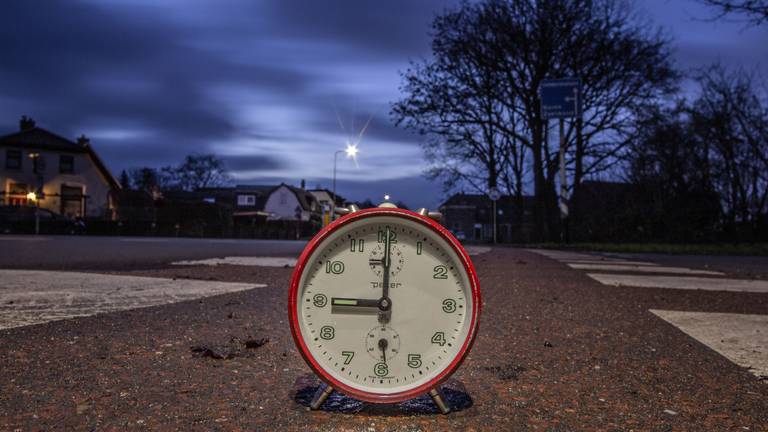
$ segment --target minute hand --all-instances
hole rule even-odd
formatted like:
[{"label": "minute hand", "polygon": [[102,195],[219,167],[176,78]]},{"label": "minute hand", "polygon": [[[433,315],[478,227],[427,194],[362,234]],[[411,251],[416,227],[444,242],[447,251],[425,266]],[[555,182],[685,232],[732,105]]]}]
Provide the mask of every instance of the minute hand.
[{"label": "minute hand", "polygon": [[388,298],[389,288],[389,271],[391,262],[390,255],[391,242],[390,237],[390,230],[387,226],[385,236],[385,247],[384,256],[382,261],[383,271],[383,285],[382,298]]},{"label": "minute hand", "polygon": [[387,227],[385,234],[385,248],[384,255],[382,259],[382,269],[383,273],[382,290],[382,296],[379,302],[380,306],[379,321],[383,324],[389,322],[390,318],[392,304],[389,298],[389,281],[390,273],[389,275],[390,263],[390,248],[391,244],[389,227]]}]

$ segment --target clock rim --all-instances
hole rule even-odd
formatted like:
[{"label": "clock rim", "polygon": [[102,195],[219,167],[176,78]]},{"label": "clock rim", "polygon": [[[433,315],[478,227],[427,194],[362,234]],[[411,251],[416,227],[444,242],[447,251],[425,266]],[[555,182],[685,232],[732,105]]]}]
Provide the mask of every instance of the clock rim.
[{"label": "clock rim", "polygon": [[[318,234],[313,237],[301,253],[292,276],[289,292],[288,308],[291,331],[295,343],[304,359],[316,375],[336,390],[360,400],[376,403],[396,403],[422,395],[437,387],[453,374],[463,362],[474,343],[479,325],[479,319],[482,303],[478,277],[474,266],[467,252],[455,237],[444,227],[430,218],[408,210],[396,208],[372,208],[362,210],[343,216],[322,229]],[[447,242],[457,254],[467,274],[471,288],[472,304],[472,317],[467,335],[460,349],[449,365],[433,378],[418,386],[401,392],[384,394],[355,388],[336,379],[321,366],[311,353],[301,334],[297,307],[299,283],[310,256],[326,238],[342,227],[358,220],[375,216],[391,216],[413,220],[431,229]]]}]

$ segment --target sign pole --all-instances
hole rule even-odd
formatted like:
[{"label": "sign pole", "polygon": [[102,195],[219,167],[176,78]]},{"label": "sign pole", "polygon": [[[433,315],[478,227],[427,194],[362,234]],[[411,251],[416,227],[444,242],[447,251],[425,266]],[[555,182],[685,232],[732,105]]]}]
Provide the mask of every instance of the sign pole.
[{"label": "sign pole", "polygon": [[559,120],[559,134],[560,138],[559,153],[560,185],[560,214],[562,227],[561,228],[561,240],[567,243],[566,223],[566,219],[568,215],[568,210],[566,200],[566,182],[565,159],[565,148],[566,142],[564,130],[564,120],[561,116]]},{"label": "sign pole", "polygon": [[497,215],[496,200],[493,200],[493,230],[493,245],[497,244]]}]

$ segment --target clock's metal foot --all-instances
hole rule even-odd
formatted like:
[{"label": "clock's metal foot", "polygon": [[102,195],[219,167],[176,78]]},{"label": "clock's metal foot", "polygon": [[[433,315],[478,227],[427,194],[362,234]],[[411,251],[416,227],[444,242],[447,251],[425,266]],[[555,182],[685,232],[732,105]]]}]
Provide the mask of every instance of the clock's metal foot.
[{"label": "clock's metal foot", "polygon": [[323,383],[317,390],[314,395],[310,404],[310,408],[313,410],[319,409],[334,390],[332,387]]},{"label": "clock's metal foot", "polygon": [[429,393],[433,400],[433,401],[438,408],[442,414],[448,414],[451,410],[441,392],[437,389],[432,389]]}]

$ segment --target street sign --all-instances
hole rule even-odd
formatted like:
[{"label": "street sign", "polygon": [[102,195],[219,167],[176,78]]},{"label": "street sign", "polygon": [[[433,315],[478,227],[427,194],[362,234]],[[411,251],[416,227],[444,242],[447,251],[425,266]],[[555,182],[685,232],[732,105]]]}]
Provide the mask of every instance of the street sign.
[{"label": "street sign", "polygon": [[580,81],[577,79],[548,79],[541,82],[539,89],[539,94],[541,102],[541,111],[542,117],[546,119],[557,118],[565,118],[578,116],[580,111]]},{"label": "street sign", "polygon": [[494,186],[489,192],[489,198],[493,201],[497,201],[499,198],[500,200],[501,195],[500,191],[496,188]]}]

